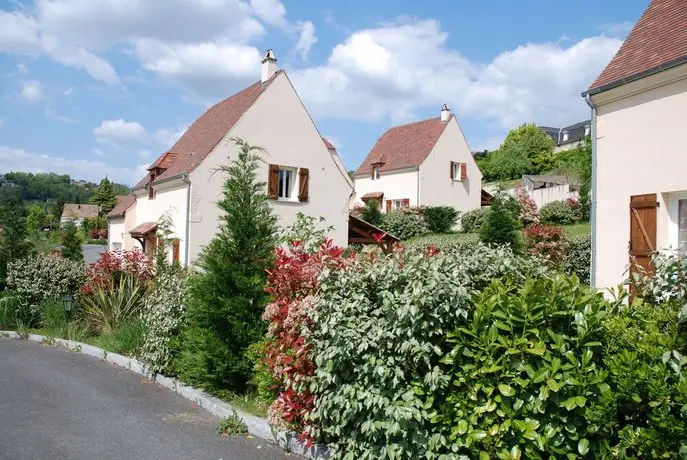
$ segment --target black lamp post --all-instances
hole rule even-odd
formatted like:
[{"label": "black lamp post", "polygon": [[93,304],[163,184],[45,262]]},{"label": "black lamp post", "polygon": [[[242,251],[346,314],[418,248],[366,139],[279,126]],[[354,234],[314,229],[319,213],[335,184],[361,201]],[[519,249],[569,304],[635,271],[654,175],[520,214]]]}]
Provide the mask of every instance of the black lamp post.
[{"label": "black lamp post", "polygon": [[74,302],[74,295],[72,294],[66,294],[62,299],[63,306],[65,311],[67,312],[71,312],[73,308]]}]

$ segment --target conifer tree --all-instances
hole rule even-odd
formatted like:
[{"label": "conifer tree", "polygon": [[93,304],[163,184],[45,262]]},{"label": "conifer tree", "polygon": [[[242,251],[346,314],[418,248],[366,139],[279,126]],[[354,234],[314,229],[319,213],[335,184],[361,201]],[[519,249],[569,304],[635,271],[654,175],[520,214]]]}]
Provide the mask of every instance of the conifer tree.
[{"label": "conifer tree", "polygon": [[89,203],[101,206],[103,214],[106,214],[112,210],[117,204],[117,198],[111,181],[106,176],[100,183],[89,200]]},{"label": "conifer tree", "polygon": [[517,217],[519,210],[517,207],[517,202],[510,197],[499,194],[494,197],[491,205],[485,216],[483,225],[481,226],[479,235],[482,242],[486,244],[510,245],[514,252],[520,253],[523,244],[520,232],[521,225]]},{"label": "conifer tree", "polygon": [[77,261],[83,261],[84,259],[81,245],[82,241],[78,234],[77,228],[74,223],[70,222],[66,224],[64,232],[62,236],[62,247],[61,251],[64,258]]},{"label": "conifer tree", "polygon": [[190,281],[182,354],[177,367],[183,379],[212,391],[226,390],[237,393],[245,392],[252,373],[252,365],[247,353],[249,346],[262,339],[267,327],[260,317],[270,297],[265,293],[266,271],[272,266],[277,239],[277,220],[271,209],[266,192],[266,184],[257,180],[256,172],[262,148],[252,146],[239,139],[233,139],[240,151],[230,166],[221,167],[217,172],[229,174],[223,186],[223,199],[217,203],[222,215],[218,234],[204,250],[197,263],[201,271]]},{"label": "conifer tree", "polygon": [[27,213],[25,209],[19,188],[8,186],[0,186],[0,292],[4,287],[4,283],[6,275],[7,265],[11,261],[28,256],[32,247],[27,234],[26,217]]}]

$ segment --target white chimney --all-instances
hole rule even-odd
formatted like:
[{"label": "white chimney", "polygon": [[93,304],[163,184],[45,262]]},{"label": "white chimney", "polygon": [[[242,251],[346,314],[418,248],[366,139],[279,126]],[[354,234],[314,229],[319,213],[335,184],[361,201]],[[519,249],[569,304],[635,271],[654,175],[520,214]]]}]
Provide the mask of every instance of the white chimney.
[{"label": "white chimney", "polygon": [[447,122],[450,116],[450,110],[447,104],[444,104],[441,110],[441,121],[443,122]]},{"label": "white chimney", "polygon": [[268,81],[277,71],[277,60],[272,49],[268,49],[262,61],[261,80],[264,83]]}]

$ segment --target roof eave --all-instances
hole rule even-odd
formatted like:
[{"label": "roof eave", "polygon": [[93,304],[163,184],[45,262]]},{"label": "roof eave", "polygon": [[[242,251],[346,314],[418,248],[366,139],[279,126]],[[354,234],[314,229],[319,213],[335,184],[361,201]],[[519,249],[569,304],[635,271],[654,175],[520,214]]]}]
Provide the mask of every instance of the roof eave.
[{"label": "roof eave", "polygon": [[687,55],[644,71],[627,76],[596,87],[591,88],[586,91],[581,93],[582,97],[591,96],[607,91],[644,78],[648,77],[681,65],[687,63]]}]

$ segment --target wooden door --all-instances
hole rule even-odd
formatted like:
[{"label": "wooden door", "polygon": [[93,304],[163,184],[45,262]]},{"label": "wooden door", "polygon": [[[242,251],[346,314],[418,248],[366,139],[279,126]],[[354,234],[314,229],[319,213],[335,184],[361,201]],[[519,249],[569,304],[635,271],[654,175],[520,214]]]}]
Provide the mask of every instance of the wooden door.
[{"label": "wooden door", "polygon": [[630,267],[630,275],[632,276],[637,270],[637,266],[642,268],[647,274],[652,274],[654,269],[651,260],[652,253],[656,251],[657,219],[657,213],[658,203],[656,194],[647,194],[643,195],[631,196],[630,203],[630,240],[629,245]]}]

